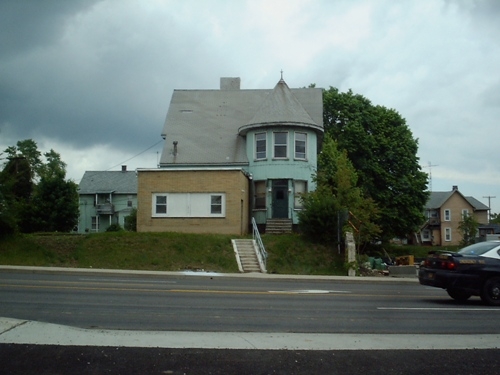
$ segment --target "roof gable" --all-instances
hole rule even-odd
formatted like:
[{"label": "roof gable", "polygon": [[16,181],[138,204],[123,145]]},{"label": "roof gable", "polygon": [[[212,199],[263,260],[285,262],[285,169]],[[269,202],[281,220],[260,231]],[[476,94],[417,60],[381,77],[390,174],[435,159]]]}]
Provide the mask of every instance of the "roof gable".
[{"label": "roof gable", "polygon": [[137,177],[135,171],[86,171],[79,184],[79,194],[113,193],[116,194],[137,194]]},{"label": "roof gable", "polygon": [[[269,111],[264,110],[263,106],[267,99],[271,98],[274,90],[245,90],[233,89],[231,90],[174,90],[163,129],[162,136],[166,139],[160,161],[162,167],[178,165],[201,166],[222,166],[248,165],[245,138],[237,131],[242,127],[250,123],[261,107],[264,118],[271,119]],[[301,121],[314,123],[319,129],[323,129],[322,89],[317,88],[297,89],[286,88],[290,93],[283,93],[287,102],[296,101],[302,109],[297,111]],[[286,118],[291,119],[290,112]],[[274,98],[270,102],[276,102]]]},{"label": "roof gable", "polygon": [[455,190],[444,192],[431,192],[427,204],[425,205],[425,209],[439,209],[451,198],[453,194],[459,194],[463,199],[465,201],[469,204],[476,210],[489,210],[488,206],[487,206],[476,199],[474,197],[462,195],[458,189],[453,189]]}]

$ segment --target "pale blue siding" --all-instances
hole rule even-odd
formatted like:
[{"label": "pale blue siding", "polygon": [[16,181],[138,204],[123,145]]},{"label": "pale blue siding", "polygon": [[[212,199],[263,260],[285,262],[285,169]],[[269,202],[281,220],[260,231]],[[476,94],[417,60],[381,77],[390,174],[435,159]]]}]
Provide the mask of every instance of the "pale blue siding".
[{"label": "pale blue siding", "polygon": [[[294,206],[295,199],[294,180],[307,181],[307,191],[313,191],[315,187],[312,177],[316,170],[317,160],[317,147],[318,141],[317,134],[314,130],[301,128],[296,126],[281,126],[277,127],[269,127],[262,129],[253,129],[246,134],[246,149],[249,162],[248,170],[252,177],[253,182],[258,181],[266,181],[266,209],[252,207],[252,215],[258,224],[265,224],[267,219],[273,217],[273,180],[287,180],[287,185],[287,217],[292,219],[294,224],[298,223],[297,213],[299,209]],[[287,158],[273,158],[273,132],[288,132]],[[307,134],[306,155],[306,160],[295,158],[295,132]],[[255,139],[255,135],[264,132],[267,134],[266,155],[266,159],[256,159]]]}]

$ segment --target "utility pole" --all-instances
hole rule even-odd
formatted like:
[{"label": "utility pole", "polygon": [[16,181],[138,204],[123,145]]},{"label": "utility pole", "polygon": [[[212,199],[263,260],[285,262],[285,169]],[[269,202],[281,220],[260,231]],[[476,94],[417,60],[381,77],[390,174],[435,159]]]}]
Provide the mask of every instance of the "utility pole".
[{"label": "utility pole", "polygon": [[424,168],[429,168],[429,191],[432,192],[432,167],[435,167],[439,165],[434,165],[430,163],[429,161],[427,166],[424,166]]},{"label": "utility pole", "polygon": [[491,200],[492,198],[496,198],[496,196],[483,196],[483,198],[487,198],[488,200],[488,223],[490,222],[491,218]]}]

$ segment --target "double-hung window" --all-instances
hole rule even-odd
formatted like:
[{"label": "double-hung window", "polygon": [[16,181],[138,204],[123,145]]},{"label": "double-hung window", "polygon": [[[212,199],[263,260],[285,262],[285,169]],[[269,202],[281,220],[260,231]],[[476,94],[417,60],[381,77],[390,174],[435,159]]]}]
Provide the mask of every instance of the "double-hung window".
[{"label": "double-hung window", "polygon": [[295,159],[306,159],[306,154],[307,134],[305,133],[295,133]]},{"label": "double-hung window", "polygon": [[91,230],[94,231],[98,231],[99,225],[99,217],[97,216],[92,216],[91,219]]},{"label": "double-hung window", "polygon": [[265,133],[259,133],[255,134],[255,157],[257,160],[262,159],[266,159],[267,155],[267,148],[266,135],[268,135],[264,132]]},{"label": "double-hung window", "polygon": [[451,221],[451,210],[449,209],[445,209],[444,212],[444,221]]},{"label": "double-hung window", "polygon": [[449,242],[450,241],[452,240],[451,228],[447,227],[446,229],[445,227],[445,241]]},{"label": "double-hung window", "polygon": [[154,213],[157,215],[166,215],[167,213],[167,195],[162,195],[158,194],[156,195],[155,196],[155,206]]},{"label": "double-hung window", "polygon": [[307,191],[307,181],[301,180],[295,180],[294,183],[294,208],[297,209],[302,209],[303,207],[302,199],[301,198],[302,194],[306,193]]},{"label": "double-hung window", "polygon": [[288,144],[288,133],[286,132],[275,132],[274,134],[273,132],[274,140],[274,158],[287,158],[288,154],[287,150]]},{"label": "double-hung window", "polygon": [[220,215],[222,212],[222,196],[220,195],[211,195],[211,200],[210,213]]},{"label": "double-hung window", "polygon": [[260,181],[255,181],[255,199],[254,208],[257,209],[265,209],[266,207],[266,182],[267,181],[264,180]]}]

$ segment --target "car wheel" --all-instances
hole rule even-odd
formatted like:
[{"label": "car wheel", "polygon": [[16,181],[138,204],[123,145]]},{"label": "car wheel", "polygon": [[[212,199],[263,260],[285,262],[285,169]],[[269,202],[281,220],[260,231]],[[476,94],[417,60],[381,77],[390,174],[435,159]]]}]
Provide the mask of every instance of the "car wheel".
[{"label": "car wheel", "polygon": [[450,297],[459,302],[464,302],[468,300],[471,296],[472,294],[469,293],[461,289],[456,289],[450,288],[448,289],[447,290],[447,294],[448,293]]},{"label": "car wheel", "polygon": [[496,306],[500,306],[500,277],[492,277],[487,279],[482,288],[481,295],[481,299],[487,304]]}]

